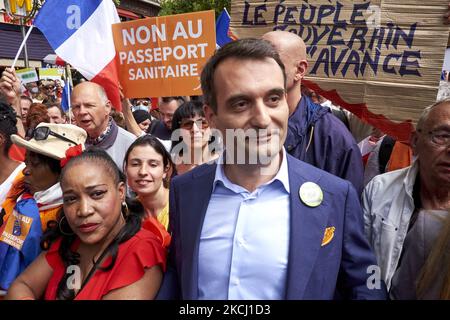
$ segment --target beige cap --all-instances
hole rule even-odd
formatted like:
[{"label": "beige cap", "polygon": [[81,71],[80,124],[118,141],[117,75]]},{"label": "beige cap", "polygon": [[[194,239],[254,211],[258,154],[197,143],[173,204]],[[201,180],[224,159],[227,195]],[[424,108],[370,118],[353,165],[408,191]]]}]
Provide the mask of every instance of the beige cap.
[{"label": "beige cap", "polygon": [[[76,145],[80,144],[84,146],[87,137],[87,133],[81,128],[77,126],[69,124],[40,123],[36,128],[47,127],[51,133],[43,140],[36,140],[34,135],[30,140],[26,140],[17,135],[12,135],[11,139],[13,143],[30,151],[44,155],[55,159],[60,160],[66,157],[66,150]],[[59,135],[74,142],[74,143],[65,140],[59,137],[52,135],[52,133]]]}]

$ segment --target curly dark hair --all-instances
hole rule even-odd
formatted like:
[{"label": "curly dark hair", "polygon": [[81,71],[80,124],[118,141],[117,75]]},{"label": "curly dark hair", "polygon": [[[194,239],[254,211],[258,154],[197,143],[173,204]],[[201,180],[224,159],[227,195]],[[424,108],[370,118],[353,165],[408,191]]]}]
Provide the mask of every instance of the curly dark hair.
[{"label": "curly dark hair", "polygon": [[[66,268],[80,263],[80,254],[76,252],[72,251],[72,246],[77,237],[71,229],[64,214],[63,210],[61,210],[58,221],[52,221],[48,223],[47,230],[44,234],[41,241],[41,249],[48,250],[53,242],[62,237],[60,248],[58,252]],[[97,269],[104,271],[111,270],[116,262],[119,246],[134,236],[141,228],[141,222],[144,215],[144,209],[140,203],[136,200],[126,199],[128,209],[128,213],[125,217],[125,224],[116,236],[104,251],[104,256],[110,255],[112,258],[111,263],[105,267],[101,268],[101,258],[94,262],[92,276]],[[91,148],[80,155],[71,159],[64,167],[61,173],[61,180],[62,182],[67,171],[76,164],[89,162],[94,163],[100,167],[105,168],[108,172],[108,176],[113,177],[115,183],[125,182],[125,176],[119,169],[115,163],[105,151],[97,148]],[[67,283],[70,273],[65,273],[59,283],[57,291],[57,299],[62,300],[73,300],[75,297],[75,291],[68,288]]]},{"label": "curly dark hair", "polygon": [[0,133],[5,141],[3,145],[3,153],[7,156],[12,144],[11,137],[12,134],[17,134],[17,121],[16,114],[13,109],[1,95],[0,97]]}]

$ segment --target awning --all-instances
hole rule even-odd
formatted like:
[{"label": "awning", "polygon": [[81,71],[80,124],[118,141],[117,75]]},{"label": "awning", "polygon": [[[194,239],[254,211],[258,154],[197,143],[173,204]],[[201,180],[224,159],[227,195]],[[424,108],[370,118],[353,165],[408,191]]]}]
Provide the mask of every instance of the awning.
[{"label": "awning", "polygon": [[49,64],[61,66],[65,66],[65,61],[63,60],[55,54],[48,54],[48,55],[44,57],[43,62]]},{"label": "awning", "polygon": [[133,12],[132,11],[124,10],[126,9],[117,8],[118,15],[121,16],[126,17],[132,19],[140,19],[141,17]]},{"label": "awning", "polygon": [[[20,26],[16,25],[0,23],[0,58],[7,59],[13,59],[15,56],[23,39],[22,34],[20,30]],[[46,55],[55,53],[45,38],[39,30],[35,28],[28,39],[27,46],[28,55],[30,60],[38,60],[42,61]],[[22,51],[20,58],[23,59],[24,54]]]}]

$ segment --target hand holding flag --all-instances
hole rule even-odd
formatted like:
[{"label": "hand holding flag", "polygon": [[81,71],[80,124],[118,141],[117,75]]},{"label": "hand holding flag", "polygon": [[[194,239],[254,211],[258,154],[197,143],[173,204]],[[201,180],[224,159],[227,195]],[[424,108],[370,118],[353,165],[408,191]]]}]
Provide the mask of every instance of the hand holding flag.
[{"label": "hand holding flag", "polygon": [[115,62],[116,53],[113,40],[111,24],[121,22],[112,0],[46,0],[35,19],[34,23],[42,32],[58,56],[78,70],[84,77],[91,81],[103,86],[114,107],[120,111],[121,107],[118,86],[117,68]]}]

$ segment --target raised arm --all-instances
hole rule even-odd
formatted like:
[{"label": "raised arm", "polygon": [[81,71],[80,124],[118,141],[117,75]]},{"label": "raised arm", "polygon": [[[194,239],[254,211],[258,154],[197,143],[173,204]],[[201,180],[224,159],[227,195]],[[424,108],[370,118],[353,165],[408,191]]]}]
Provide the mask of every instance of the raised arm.
[{"label": "raised arm", "polygon": [[10,68],[6,68],[2,75],[0,79],[0,90],[4,95],[15,111],[17,115],[17,125],[16,123],[18,134],[23,137],[25,136],[25,131],[21,120],[22,114],[21,110],[20,87],[20,80],[16,75],[14,69]]},{"label": "raised arm", "polygon": [[120,94],[122,103],[122,110],[124,117],[127,130],[132,133],[138,137],[139,137],[144,134],[144,130],[143,132],[134,118],[131,109],[131,105],[132,107],[130,100],[124,96],[122,90],[120,90]]}]

